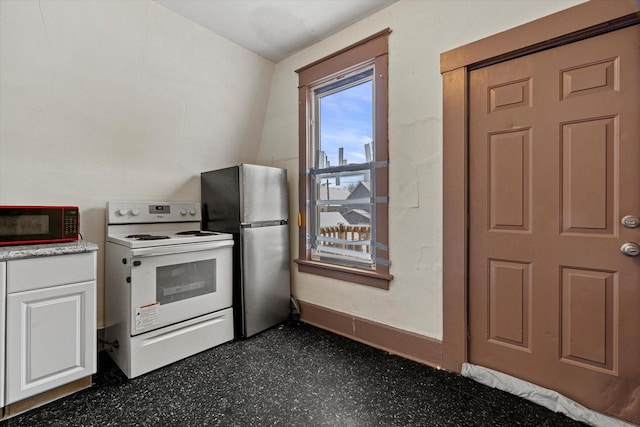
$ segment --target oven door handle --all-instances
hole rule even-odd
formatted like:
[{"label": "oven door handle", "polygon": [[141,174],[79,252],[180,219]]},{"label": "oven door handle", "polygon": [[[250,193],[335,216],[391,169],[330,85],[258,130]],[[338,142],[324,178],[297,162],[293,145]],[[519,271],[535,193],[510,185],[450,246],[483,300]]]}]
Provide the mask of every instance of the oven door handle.
[{"label": "oven door handle", "polygon": [[146,248],[132,249],[132,257],[146,257],[177,254],[183,253],[204,251],[228,247],[232,247],[234,244],[233,240],[226,240],[222,241],[218,241],[212,242],[191,244],[175,245],[163,246]]}]

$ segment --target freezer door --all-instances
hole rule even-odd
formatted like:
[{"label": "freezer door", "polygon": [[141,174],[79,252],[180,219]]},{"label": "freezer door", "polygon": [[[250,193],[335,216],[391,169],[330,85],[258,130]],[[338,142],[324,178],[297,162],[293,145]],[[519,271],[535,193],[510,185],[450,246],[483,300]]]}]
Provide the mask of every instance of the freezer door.
[{"label": "freezer door", "polygon": [[245,224],[250,223],[257,223],[269,221],[288,220],[288,201],[287,174],[285,169],[254,165],[244,164],[240,166],[241,170],[240,175],[240,185],[242,190],[241,203],[241,223]]},{"label": "freezer door", "polygon": [[289,242],[287,225],[250,228],[244,228],[241,232],[242,258],[242,271],[244,330],[244,335],[248,337],[288,319],[290,308]]}]

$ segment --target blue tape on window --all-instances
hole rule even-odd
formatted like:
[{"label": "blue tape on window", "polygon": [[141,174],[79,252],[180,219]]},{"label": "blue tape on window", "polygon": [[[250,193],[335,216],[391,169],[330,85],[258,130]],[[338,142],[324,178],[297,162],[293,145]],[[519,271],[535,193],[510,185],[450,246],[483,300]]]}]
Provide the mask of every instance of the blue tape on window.
[{"label": "blue tape on window", "polygon": [[388,251],[388,246],[379,242],[376,242],[375,245],[376,248],[379,249],[386,251]]},{"label": "blue tape on window", "polygon": [[377,162],[373,162],[373,167],[376,168],[388,167],[389,163],[389,161],[379,161]]},{"label": "blue tape on window", "polygon": [[341,172],[345,172],[362,171],[370,170],[378,168],[388,167],[389,161],[381,161],[377,162],[363,163],[340,165],[341,166],[332,166],[321,168],[309,169],[299,174],[303,176],[311,174],[315,175],[332,174],[337,174]]}]

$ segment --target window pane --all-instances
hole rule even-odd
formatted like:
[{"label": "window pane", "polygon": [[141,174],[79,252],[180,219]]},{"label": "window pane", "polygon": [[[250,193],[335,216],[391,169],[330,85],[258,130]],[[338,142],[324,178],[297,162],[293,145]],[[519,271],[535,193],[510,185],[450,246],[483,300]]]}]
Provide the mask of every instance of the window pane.
[{"label": "window pane", "polygon": [[337,262],[349,264],[371,264],[371,243],[372,231],[371,212],[372,214],[370,175],[369,169],[351,172],[318,174],[313,181],[316,197],[315,213],[316,217],[316,242],[314,253],[316,257],[328,257]]},{"label": "window pane", "polygon": [[318,114],[319,132],[317,145],[317,167],[321,168],[351,164],[360,164],[372,161],[373,137],[373,84],[370,79],[361,83],[331,92],[331,91],[318,95]]}]

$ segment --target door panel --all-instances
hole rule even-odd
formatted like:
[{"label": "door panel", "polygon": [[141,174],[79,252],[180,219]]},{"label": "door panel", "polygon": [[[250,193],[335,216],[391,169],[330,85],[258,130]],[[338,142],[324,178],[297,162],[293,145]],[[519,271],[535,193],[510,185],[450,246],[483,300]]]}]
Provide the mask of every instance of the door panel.
[{"label": "door panel", "polygon": [[531,285],[529,264],[490,260],[489,275],[489,339],[495,343],[518,348],[530,352],[529,341],[531,323],[530,314],[530,299]]},{"label": "door panel", "polygon": [[254,223],[258,222],[288,220],[288,201],[287,178],[286,170],[278,168],[243,164],[241,167],[241,182],[240,184],[242,193],[241,220],[242,223]]},{"label": "door panel", "polygon": [[593,271],[581,269],[562,268],[561,290],[562,312],[562,360],[566,362],[581,365],[586,368],[597,367],[614,374],[614,363],[619,357],[614,346],[613,339],[616,327],[612,320],[619,318],[619,312],[613,303],[618,289],[615,273],[603,271]]},{"label": "door panel", "polygon": [[288,319],[290,308],[289,242],[287,225],[244,228],[241,232],[243,281],[242,285],[244,318],[244,332],[247,337],[255,334]]},{"label": "door panel", "polygon": [[502,229],[520,230],[524,231],[529,230],[530,190],[529,191],[530,173],[529,163],[530,157],[530,131],[526,129],[489,135],[489,148],[490,186],[489,201],[491,220],[490,228],[495,230]]},{"label": "door panel", "polygon": [[640,257],[628,257],[619,252],[623,242],[640,242],[640,228],[624,228],[619,221],[626,215],[640,216],[640,83],[640,26],[635,26],[470,72],[469,175],[470,200],[469,257],[470,362],[504,372],[557,391],[593,409],[640,423]]},{"label": "door panel", "polygon": [[615,116],[561,124],[561,146],[562,152],[561,175],[562,184],[561,199],[563,232],[612,234],[614,222],[613,214],[615,177],[618,171],[614,161],[616,152],[619,150],[617,138],[617,120]]},{"label": "door panel", "polygon": [[7,387],[6,403],[10,404],[95,373],[96,369],[96,350],[95,281],[93,281],[9,294],[7,298]]}]

